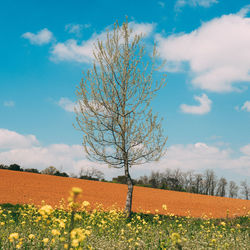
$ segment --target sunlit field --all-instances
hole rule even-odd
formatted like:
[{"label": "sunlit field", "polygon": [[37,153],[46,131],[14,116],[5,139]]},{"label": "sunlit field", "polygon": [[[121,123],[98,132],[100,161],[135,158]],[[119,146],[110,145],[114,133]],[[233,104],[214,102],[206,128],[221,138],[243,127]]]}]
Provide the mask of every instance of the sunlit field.
[{"label": "sunlit field", "polygon": [[43,204],[39,207],[31,205],[18,205],[2,204],[0,210],[0,249],[248,249],[250,244],[249,229],[249,212],[244,216],[235,218],[217,219],[202,218],[180,217],[170,214],[167,213],[167,207],[164,203],[161,208],[169,215],[160,215],[157,210],[152,214],[148,211],[132,214],[131,218],[127,218],[122,211],[111,207],[109,211],[103,211],[101,204],[95,209],[90,210],[90,204],[87,200],[78,204],[78,197],[81,195],[82,189],[73,187],[67,202],[62,202],[57,208],[53,208],[49,205]]}]

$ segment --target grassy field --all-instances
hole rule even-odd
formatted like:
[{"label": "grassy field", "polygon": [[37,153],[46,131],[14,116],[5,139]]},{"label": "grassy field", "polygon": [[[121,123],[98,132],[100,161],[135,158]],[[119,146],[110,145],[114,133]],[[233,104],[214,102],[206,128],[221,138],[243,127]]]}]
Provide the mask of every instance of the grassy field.
[{"label": "grassy field", "polygon": [[[248,215],[232,219],[218,219],[179,217],[173,215],[147,214],[132,214],[131,218],[126,218],[122,212],[115,209],[106,212],[100,207],[91,211],[89,209],[89,203],[86,201],[80,204],[76,202],[81,189],[73,188],[67,204],[61,204],[61,207],[54,209],[50,206],[45,204],[39,208],[31,205],[20,205],[2,204],[0,210],[0,249],[249,249],[250,244],[249,229],[250,219]],[[167,206],[163,204],[163,209],[167,210]]]}]

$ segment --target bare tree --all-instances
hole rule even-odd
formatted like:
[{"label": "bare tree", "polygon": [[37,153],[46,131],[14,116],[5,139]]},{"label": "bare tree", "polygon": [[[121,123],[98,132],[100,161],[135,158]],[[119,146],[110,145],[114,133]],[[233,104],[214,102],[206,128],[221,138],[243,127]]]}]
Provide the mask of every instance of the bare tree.
[{"label": "bare tree", "polygon": [[152,161],[158,160],[165,152],[165,146],[167,138],[163,134],[160,121],[157,116],[153,114],[150,103],[158,90],[165,85],[165,78],[161,78],[160,81],[153,81],[154,72],[158,70],[156,66],[156,51],[155,46],[151,57],[145,56],[145,48],[141,43],[142,39],[142,35],[135,35],[130,28],[127,21],[121,27],[115,22],[113,32],[107,32],[106,42],[98,41],[93,52],[95,60],[93,64],[93,69],[86,72],[77,90],[78,101],[79,107],[75,110],[78,127],[83,132],[83,145],[89,159],[105,163],[112,167],[119,168],[123,168],[127,179],[128,189],[125,208],[125,213],[130,217],[132,204],[133,185],[129,170],[132,166]]},{"label": "bare tree", "polygon": [[217,196],[225,197],[226,193],[227,180],[223,177],[221,177],[218,182],[217,186],[216,195]]},{"label": "bare tree", "polygon": [[95,179],[100,180],[104,179],[104,173],[101,171],[97,169],[92,167],[93,168],[81,168],[80,172],[79,173],[79,178],[84,179],[85,176],[86,178],[87,179]]},{"label": "bare tree", "polygon": [[42,174],[53,175],[55,175],[56,171],[57,173],[58,171],[54,166],[50,166],[41,171]]},{"label": "bare tree", "polygon": [[244,199],[249,200],[250,186],[249,188],[248,184],[246,180],[244,181],[242,181],[241,184],[241,192],[244,197]]},{"label": "bare tree", "polygon": [[149,180],[148,176],[144,175],[145,176],[141,176],[138,181],[138,184],[148,185],[149,184]]},{"label": "bare tree", "polygon": [[195,174],[194,180],[195,192],[199,194],[202,194],[203,190],[203,181],[202,183],[203,178],[202,174]]},{"label": "bare tree", "polygon": [[234,181],[230,181],[229,184],[229,197],[232,198],[237,198],[238,192],[239,187],[237,185]]},{"label": "bare tree", "polygon": [[183,185],[182,185],[185,191],[190,192],[194,192],[195,190],[195,179],[193,171],[192,170],[187,172],[186,172],[182,174],[183,180]]},{"label": "bare tree", "polygon": [[162,181],[162,177],[160,173],[158,171],[156,172],[152,171],[154,172],[151,172],[151,174],[149,178],[149,182],[153,188],[160,188]]},{"label": "bare tree", "polygon": [[214,195],[214,193],[216,186],[217,183],[215,174],[213,170],[209,170],[209,169],[205,171],[204,180],[204,184],[205,194],[208,195]]}]

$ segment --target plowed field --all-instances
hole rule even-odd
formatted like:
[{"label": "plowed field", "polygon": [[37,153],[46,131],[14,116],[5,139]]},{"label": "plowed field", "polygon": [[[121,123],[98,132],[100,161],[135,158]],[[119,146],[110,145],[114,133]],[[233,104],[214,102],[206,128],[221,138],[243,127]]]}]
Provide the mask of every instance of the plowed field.
[{"label": "plowed field", "polygon": [[[127,185],[100,182],[83,180],[72,178],[68,178],[22,172],[18,172],[5,170],[0,170],[0,203],[24,204],[31,203],[40,205],[42,200],[51,205],[58,205],[62,198],[67,199],[70,189],[75,186],[82,188],[83,192],[81,199],[88,201],[93,205],[100,202],[106,208],[110,207],[115,204],[120,208],[124,207],[127,189]],[[168,209],[167,212],[183,216],[190,215],[194,217],[200,217],[204,215],[211,217],[226,217],[228,209],[230,217],[246,214],[250,209],[250,201],[237,199],[225,198],[210,196],[171,191],[148,188],[140,187],[134,187],[133,205],[132,207],[133,211],[149,211],[153,213],[158,208],[160,213],[167,213],[162,209],[162,205],[166,204]]]}]

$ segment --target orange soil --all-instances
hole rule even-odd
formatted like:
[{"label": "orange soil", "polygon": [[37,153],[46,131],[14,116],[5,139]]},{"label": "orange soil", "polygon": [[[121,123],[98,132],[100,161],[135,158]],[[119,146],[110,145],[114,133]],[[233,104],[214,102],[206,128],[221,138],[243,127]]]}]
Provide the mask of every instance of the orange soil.
[{"label": "orange soil", "polygon": [[[40,206],[42,199],[48,204],[55,206],[59,204],[59,202],[63,197],[66,201],[69,194],[69,190],[73,187],[78,187],[82,188],[83,192],[81,199],[88,201],[92,204],[101,203],[106,208],[110,207],[115,204],[120,208],[124,208],[127,189],[126,185],[110,183],[100,182],[53,176],[36,174],[24,172],[18,172],[6,170],[0,170],[0,203],[24,204],[32,203]],[[226,217],[228,209],[230,217],[246,214],[250,209],[250,201],[244,200],[194,194],[156,189],[140,187],[134,187],[132,211],[149,211],[154,214],[155,209],[159,209],[159,212],[165,214],[166,212],[162,209],[162,205],[166,204],[168,208],[167,212],[177,215],[184,216],[190,215],[194,217],[201,217],[204,215],[211,217]]]}]

